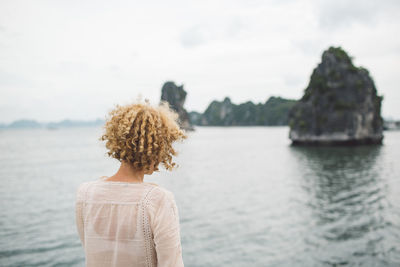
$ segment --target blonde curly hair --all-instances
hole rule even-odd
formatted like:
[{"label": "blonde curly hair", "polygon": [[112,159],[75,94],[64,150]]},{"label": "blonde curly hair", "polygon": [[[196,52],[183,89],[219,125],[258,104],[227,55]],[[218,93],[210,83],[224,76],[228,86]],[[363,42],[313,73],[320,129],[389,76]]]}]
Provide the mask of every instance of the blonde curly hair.
[{"label": "blonde curly hair", "polygon": [[157,172],[160,162],[167,170],[171,170],[177,165],[172,160],[172,156],[176,156],[177,153],[172,146],[173,142],[187,138],[185,132],[179,126],[178,114],[170,108],[168,102],[162,102],[157,106],[153,108],[146,99],[145,103],[135,103],[121,106],[117,104],[114,109],[108,113],[109,117],[104,126],[105,132],[98,140],[106,141],[107,155],[121,161],[132,164],[135,169],[147,171],[152,170]]}]

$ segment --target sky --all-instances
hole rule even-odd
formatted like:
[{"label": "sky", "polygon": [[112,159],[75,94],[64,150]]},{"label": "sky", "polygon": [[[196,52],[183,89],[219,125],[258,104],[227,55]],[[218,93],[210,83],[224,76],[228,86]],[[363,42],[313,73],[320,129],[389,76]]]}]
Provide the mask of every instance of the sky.
[{"label": "sky", "polygon": [[183,85],[187,93],[185,108],[189,111],[203,112],[212,100],[222,100],[228,95],[235,104],[250,101],[263,103],[271,96],[299,99],[307,86],[312,71],[320,61],[322,52],[330,46],[340,46],[354,58],[354,65],[368,68],[380,95],[384,96],[382,114],[385,118],[400,119],[400,15],[400,1],[343,0],[325,1],[258,0],[144,1],[94,1],[60,0],[38,1],[1,0],[0,5],[0,123],[9,123],[18,119],[32,119],[42,122],[57,121],[65,119],[84,120],[103,119],[115,104],[127,104],[142,96],[154,104],[159,104],[163,82],[173,81],[178,85]]}]

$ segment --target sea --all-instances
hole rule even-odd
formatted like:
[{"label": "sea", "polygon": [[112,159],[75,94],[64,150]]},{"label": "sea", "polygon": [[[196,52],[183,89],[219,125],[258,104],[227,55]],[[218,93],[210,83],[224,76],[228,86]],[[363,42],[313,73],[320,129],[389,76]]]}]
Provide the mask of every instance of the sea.
[{"label": "sea", "polygon": [[[145,181],[157,183],[174,193],[179,212],[184,265],[190,267],[203,266],[249,266],[400,266],[400,131],[386,131],[383,145],[348,147],[292,147],[288,137],[289,127],[197,127],[185,141],[174,145],[179,154],[174,161],[180,166],[172,172],[164,170],[145,177]],[[104,142],[98,140],[102,133],[102,126],[90,127],[50,129],[0,129],[0,266],[85,266],[84,252],[77,233],[74,214],[76,190],[80,183],[112,175],[119,169],[119,162],[107,156]]]}]

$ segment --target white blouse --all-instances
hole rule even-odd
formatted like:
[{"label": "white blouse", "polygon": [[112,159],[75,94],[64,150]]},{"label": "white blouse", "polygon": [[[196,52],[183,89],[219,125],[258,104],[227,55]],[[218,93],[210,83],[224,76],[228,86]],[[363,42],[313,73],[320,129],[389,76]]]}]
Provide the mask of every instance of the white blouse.
[{"label": "white blouse", "polygon": [[149,183],[137,183],[105,181],[105,178],[83,183],[77,188],[76,203],[76,220],[77,228],[85,253],[85,261],[87,267],[118,266],[146,266],[179,267],[183,265],[178,212],[173,194],[162,187]]}]

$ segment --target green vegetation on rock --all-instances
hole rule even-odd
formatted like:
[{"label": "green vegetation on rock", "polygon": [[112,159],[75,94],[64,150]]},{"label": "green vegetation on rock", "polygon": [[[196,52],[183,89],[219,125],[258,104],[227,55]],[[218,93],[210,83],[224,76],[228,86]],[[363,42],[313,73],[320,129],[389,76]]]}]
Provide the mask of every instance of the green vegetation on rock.
[{"label": "green vegetation on rock", "polygon": [[264,103],[255,104],[250,101],[239,104],[233,104],[227,96],[222,102],[216,101],[212,101],[203,114],[195,112],[189,112],[191,123],[195,125],[212,126],[249,126],[266,125],[270,126],[283,125],[288,125],[288,115],[289,111],[297,101],[282,98],[280,97],[271,97]]}]

